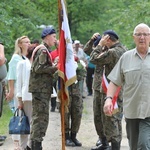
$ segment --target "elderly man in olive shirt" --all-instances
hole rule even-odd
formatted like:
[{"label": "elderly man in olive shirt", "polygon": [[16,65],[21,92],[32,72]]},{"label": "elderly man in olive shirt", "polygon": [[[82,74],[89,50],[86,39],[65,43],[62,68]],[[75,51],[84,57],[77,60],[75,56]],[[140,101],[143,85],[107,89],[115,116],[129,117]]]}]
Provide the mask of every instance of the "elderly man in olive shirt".
[{"label": "elderly man in olive shirt", "polygon": [[111,115],[113,107],[112,102],[110,97],[113,97],[116,90],[118,86],[123,86],[123,107],[124,113],[126,120],[126,129],[127,135],[129,142],[130,150],[150,150],[150,50],[149,46],[150,40],[150,29],[147,24],[141,23],[135,27],[133,34],[134,41],[137,47],[123,54],[117,64],[108,77],[111,81],[108,88],[107,95],[107,99],[104,106],[104,112],[109,115]]}]

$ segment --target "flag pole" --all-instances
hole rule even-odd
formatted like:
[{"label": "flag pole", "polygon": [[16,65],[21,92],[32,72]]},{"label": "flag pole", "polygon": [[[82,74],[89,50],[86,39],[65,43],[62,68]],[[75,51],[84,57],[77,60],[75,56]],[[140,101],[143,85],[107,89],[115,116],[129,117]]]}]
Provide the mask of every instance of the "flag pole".
[{"label": "flag pole", "polygon": [[[60,110],[61,108],[60,112],[61,114],[60,113],[61,117],[61,126],[62,140],[62,150],[65,150],[65,110],[64,99],[62,91],[60,94],[61,101],[60,105],[61,106]],[[60,38],[61,31],[62,19],[62,11],[61,0],[58,0],[58,18],[59,32],[59,40]],[[64,82],[62,78],[60,78],[61,85],[60,83],[61,87],[59,88],[61,88],[63,92],[64,90]]]},{"label": "flag pole", "polygon": [[61,32],[62,19],[62,13],[61,12],[62,8],[61,4],[61,0],[58,0],[58,24],[59,36],[60,38],[60,32],[61,34],[60,30]]},{"label": "flag pole", "polygon": [[[61,93],[61,125],[62,139],[62,150],[65,150],[65,109],[64,100],[63,93]],[[64,91],[64,86],[63,82],[64,84],[63,79],[59,79],[62,81],[60,81],[62,86],[61,87]]]}]

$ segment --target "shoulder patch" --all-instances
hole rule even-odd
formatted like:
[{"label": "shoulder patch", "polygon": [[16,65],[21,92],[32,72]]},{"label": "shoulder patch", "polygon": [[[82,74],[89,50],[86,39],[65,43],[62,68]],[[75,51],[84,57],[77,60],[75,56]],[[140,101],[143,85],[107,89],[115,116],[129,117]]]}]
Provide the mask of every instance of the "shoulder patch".
[{"label": "shoulder patch", "polygon": [[42,50],[43,53],[47,53],[47,51],[46,50]]}]

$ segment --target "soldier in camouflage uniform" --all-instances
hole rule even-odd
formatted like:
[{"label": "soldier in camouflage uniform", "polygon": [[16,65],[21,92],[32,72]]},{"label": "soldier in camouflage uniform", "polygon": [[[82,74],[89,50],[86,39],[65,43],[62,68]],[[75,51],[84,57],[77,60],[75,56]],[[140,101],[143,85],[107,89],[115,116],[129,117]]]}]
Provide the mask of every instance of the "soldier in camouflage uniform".
[{"label": "soldier in camouflage uniform", "polygon": [[[121,92],[118,99],[119,112],[111,117],[105,116],[103,110],[104,103],[104,99],[106,95],[103,90],[101,86],[101,81],[103,73],[104,67],[105,65],[105,72],[106,76],[108,75],[115,65],[119,59],[122,54],[126,51],[126,48],[122,46],[118,40],[118,35],[113,31],[109,30],[105,32],[104,31],[104,35],[100,41],[98,45],[92,52],[90,56],[91,57],[90,61],[97,66],[95,68],[99,67],[99,70],[96,70],[95,73],[98,76],[95,76],[94,81],[94,88],[95,90],[93,107],[94,111],[94,121],[96,129],[97,132],[101,140],[102,144],[92,149],[93,150],[109,149],[108,142],[109,140],[111,143],[112,150],[120,150],[120,147],[122,136],[121,122],[122,116],[122,99]],[[103,47],[106,47],[107,45],[108,49],[104,50]],[[98,81],[100,82],[98,84],[97,80]]]},{"label": "soldier in camouflage uniform", "polygon": [[56,33],[53,27],[46,27],[42,32],[41,37],[44,43],[40,45],[35,48],[33,52],[32,58],[32,62],[30,78],[29,85],[29,92],[31,92],[33,97],[32,102],[33,111],[32,118],[31,136],[32,144],[32,150],[42,150],[42,141],[47,129],[49,120],[49,105],[50,97],[52,92],[53,76],[57,69],[57,67],[52,64],[51,58],[48,51],[49,47],[54,46],[56,41]]},{"label": "soldier in camouflage uniform", "polygon": [[[79,82],[75,83],[74,83],[70,86],[69,87],[69,95],[70,99],[68,108],[69,112],[65,114],[65,132],[66,142],[66,146],[82,146],[82,143],[79,142],[76,137],[79,130],[79,129],[81,122],[83,106],[83,102],[82,97],[80,93],[79,86]],[[76,71],[77,75],[77,80],[79,81],[83,79],[85,75],[86,74],[85,69],[77,58],[76,57],[76,61],[78,61],[78,66]]]},{"label": "soldier in camouflage uniform", "polygon": [[[97,146],[101,145],[101,141],[102,137],[104,137],[103,129],[101,120],[100,105],[100,92],[101,80],[98,79],[101,79],[103,72],[103,65],[99,65],[95,63],[93,64],[95,64],[95,68],[93,80],[93,86],[94,94],[93,105],[94,117],[94,121],[95,127],[97,134],[99,137],[98,142],[97,140],[96,146]],[[88,55],[90,55],[93,50],[98,44],[101,38],[100,34],[98,33],[94,33],[90,40],[85,44],[84,48],[84,52]]]}]

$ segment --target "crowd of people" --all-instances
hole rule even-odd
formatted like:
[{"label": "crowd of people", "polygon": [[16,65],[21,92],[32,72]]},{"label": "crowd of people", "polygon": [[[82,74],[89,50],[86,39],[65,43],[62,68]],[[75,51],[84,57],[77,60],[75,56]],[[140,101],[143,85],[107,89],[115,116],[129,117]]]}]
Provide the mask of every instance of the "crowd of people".
[{"label": "crowd of people", "polygon": [[[64,116],[65,124],[65,145],[74,147],[77,146],[81,147],[82,143],[77,138],[78,133],[82,119],[83,103],[84,98],[86,101],[86,96],[93,96],[93,102],[94,122],[95,128],[98,138],[95,145],[91,150],[120,150],[122,137],[122,118],[124,113],[126,124],[127,137],[129,142],[130,150],[150,150],[149,132],[150,122],[149,96],[148,91],[150,87],[148,78],[150,73],[149,68],[150,68],[149,57],[150,51],[149,47],[150,41],[150,29],[148,25],[141,23],[136,26],[133,32],[133,36],[136,47],[132,50],[128,50],[120,41],[119,35],[114,30],[106,30],[101,34],[97,32],[92,35],[89,41],[83,46],[79,40],[74,40],[72,44],[74,55],[74,62],[76,65],[76,69],[77,81],[68,87],[69,97],[68,111],[66,111]],[[8,91],[6,94],[6,98],[9,103],[11,102],[11,109],[23,109],[30,122],[31,130],[30,135],[11,135],[14,143],[14,150],[42,150],[42,142],[47,130],[49,119],[49,112],[55,112],[57,105],[58,73],[59,51],[59,41],[56,37],[56,31],[53,26],[44,28],[41,34],[41,38],[42,42],[35,40],[31,42],[29,36],[20,36],[15,42],[15,50],[8,64],[8,70],[7,77],[1,78],[0,93],[1,100],[2,102],[4,92],[2,82],[3,80],[7,80]],[[4,51],[4,46],[0,42],[0,66],[4,65],[6,61]],[[114,112],[114,99],[117,99],[117,112]],[[104,87],[104,76],[110,85]],[[84,91],[84,82],[87,88],[87,95],[83,95]],[[5,140],[7,136],[0,136],[0,146],[1,142]],[[121,89],[116,95],[118,87]],[[51,49],[55,47],[54,51]]]}]

